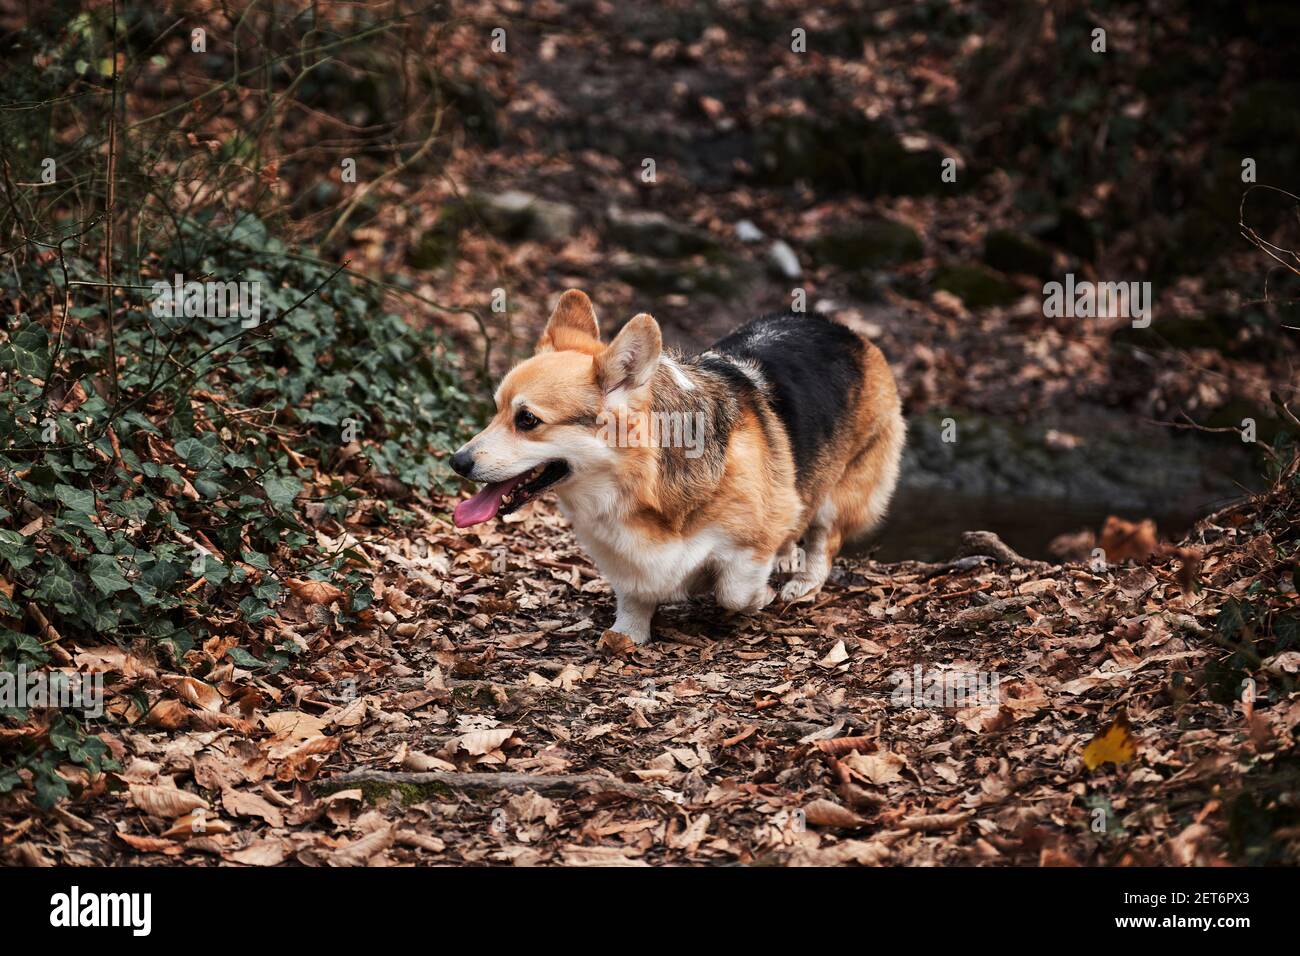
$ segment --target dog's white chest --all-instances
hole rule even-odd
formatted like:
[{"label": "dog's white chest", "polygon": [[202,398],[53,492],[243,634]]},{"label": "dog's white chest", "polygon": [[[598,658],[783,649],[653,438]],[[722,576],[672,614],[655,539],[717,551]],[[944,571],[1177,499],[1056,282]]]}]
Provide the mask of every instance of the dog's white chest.
[{"label": "dog's white chest", "polygon": [[716,530],[705,529],[692,536],[659,541],[638,533],[621,521],[606,516],[586,513],[581,507],[571,508],[561,501],[561,509],[572,525],[579,543],[618,593],[629,592],[662,601],[685,599],[691,581],[710,560],[723,540]]}]

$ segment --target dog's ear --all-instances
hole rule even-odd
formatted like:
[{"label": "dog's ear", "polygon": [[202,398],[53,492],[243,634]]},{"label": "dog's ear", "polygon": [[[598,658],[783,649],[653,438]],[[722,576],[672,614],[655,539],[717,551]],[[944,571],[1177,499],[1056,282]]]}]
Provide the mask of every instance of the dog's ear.
[{"label": "dog's ear", "polygon": [[561,296],[535,349],[536,354],[559,350],[574,349],[591,352],[599,343],[599,331],[592,302],[585,293],[577,289],[569,289]]},{"label": "dog's ear", "polygon": [[608,346],[595,357],[595,368],[598,384],[606,397],[607,404],[618,404],[626,394],[647,384],[656,369],[662,350],[662,337],[660,327],[649,314],[641,313],[631,319]]}]

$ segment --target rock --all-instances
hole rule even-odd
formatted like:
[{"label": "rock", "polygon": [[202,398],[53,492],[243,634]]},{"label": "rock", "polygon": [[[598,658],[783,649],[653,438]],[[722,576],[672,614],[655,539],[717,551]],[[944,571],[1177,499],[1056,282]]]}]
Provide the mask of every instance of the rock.
[{"label": "rock", "polygon": [[1051,251],[1035,240],[1011,230],[997,229],[989,232],[985,240],[983,255],[984,262],[1003,273],[1031,275],[1043,279],[1050,279],[1054,274],[1054,259]]},{"label": "rock", "polygon": [[639,291],[652,296],[707,294],[722,298],[728,298],[738,293],[744,285],[756,279],[756,271],[752,265],[728,256],[721,256],[701,262],[666,261],[645,256],[623,255],[615,259],[612,265],[616,276]]},{"label": "rock", "polygon": [[487,229],[495,235],[511,240],[528,239],[540,241],[550,241],[568,238],[573,234],[576,225],[577,213],[574,207],[566,203],[547,200],[522,191],[511,190],[498,194],[476,194],[473,202]]},{"label": "rock", "polygon": [[920,258],[924,250],[919,235],[910,227],[886,219],[864,220],[850,229],[828,233],[818,238],[812,245],[813,254],[820,261],[848,270],[877,269]]},{"label": "rock", "polygon": [[439,268],[455,257],[458,247],[460,233],[473,220],[468,204],[456,202],[444,205],[435,224],[425,232],[407,254],[407,263],[415,269],[428,270]]},{"label": "rock", "polygon": [[934,194],[964,189],[976,177],[966,169],[954,184],[942,182],[942,152],[925,144],[913,149],[884,124],[868,121],[859,116],[843,115],[819,119],[786,116],[769,119],[756,133],[757,175],[761,181],[784,186],[803,180],[818,192],[853,191],[865,196]]},{"label": "rock", "polygon": [[768,247],[767,256],[769,265],[773,272],[779,276],[787,279],[798,279],[802,273],[801,267],[796,254],[792,247],[782,240],[776,240]]},{"label": "rock", "polygon": [[765,235],[760,228],[751,221],[747,219],[736,222],[735,229],[736,238],[743,243],[751,243],[758,242],[764,239]]},{"label": "rock", "polygon": [[625,210],[613,204],[608,211],[608,236],[615,243],[634,253],[672,259],[714,250],[717,244],[708,233],[675,221],[661,213],[647,210]]},{"label": "rock", "polygon": [[946,266],[939,269],[934,278],[934,287],[959,297],[968,309],[979,309],[994,306],[1005,306],[1017,301],[1024,293],[1019,287],[1000,274],[977,264],[960,264]]}]

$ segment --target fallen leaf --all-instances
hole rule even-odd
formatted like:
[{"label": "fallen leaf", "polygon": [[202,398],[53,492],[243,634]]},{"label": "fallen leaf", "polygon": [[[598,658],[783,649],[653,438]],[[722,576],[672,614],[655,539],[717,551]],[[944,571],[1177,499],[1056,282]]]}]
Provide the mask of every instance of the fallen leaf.
[{"label": "fallen leaf", "polygon": [[1136,742],[1125,712],[1121,709],[1113,720],[1084,747],[1083,758],[1085,765],[1089,770],[1093,770],[1105,763],[1113,763],[1118,766],[1130,762],[1135,754]]},{"label": "fallen leaf", "polygon": [[288,578],[285,582],[290,591],[306,604],[315,605],[327,605],[337,601],[343,601],[347,595],[339,588],[326,582],[307,579],[298,579]]},{"label": "fallen leaf", "polygon": [[847,829],[856,829],[867,825],[868,821],[856,813],[832,801],[824,799],[817,799],[804,806],[805,819],[809,824]]},{"label": "fallen leaf", "polygon": [[200,808],[207,810],[211,809],[209,803],[199,795],[174,788],[154,785],[132,784],[129,787],[129,798],[131,805],[152,816],[171,818],[182,816]]}]

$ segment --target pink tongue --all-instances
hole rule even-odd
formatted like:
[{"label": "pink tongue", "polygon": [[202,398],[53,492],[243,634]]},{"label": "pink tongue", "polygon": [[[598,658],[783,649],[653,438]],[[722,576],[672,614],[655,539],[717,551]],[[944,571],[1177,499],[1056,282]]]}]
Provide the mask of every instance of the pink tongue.
[{"label": "pink tongue", "polygon": [[454,511],[454,522],[457,527],[464,528],[486,521],[496,516],[501,506],[502,498],[525,477],[521,475],[513,479],[486,484],[479,492],[469,499],[459,502]]}]

